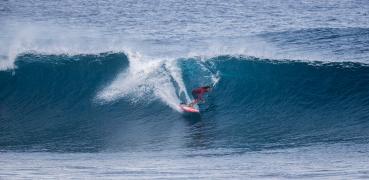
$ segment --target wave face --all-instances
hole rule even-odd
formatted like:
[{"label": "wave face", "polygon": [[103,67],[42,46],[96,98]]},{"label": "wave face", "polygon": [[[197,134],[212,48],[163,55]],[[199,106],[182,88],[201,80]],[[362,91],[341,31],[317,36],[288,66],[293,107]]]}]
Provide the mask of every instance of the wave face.
[{"label": "wave face", "polygon": [[[2,151],[11,150],[62,151],[88,151],[191,148],[240,148],[246,150],[255,150],[269,148],[282,148],[320,143],[368,143],[369,133],[369,67],[364,64],[347,62],[335,63],[280,61],[250,57],[220,56],[207,59],[192,58],[158,61],[153,64],[135,61],[131,56],[121,53],[106,53],[68,56],[64,55],[45,55],[28,53],[18,56],[13,70],[0,71],[0,119],[1,123],[0,138],[0,147]],[[194,88],[201,85],[214,83],[214,76],[220,79],[211,93],[206,97],[207,103],[200,105],[201,116],[189,116],[178,111],[175,105],[182,101],[190,101],[188,94]]]}]

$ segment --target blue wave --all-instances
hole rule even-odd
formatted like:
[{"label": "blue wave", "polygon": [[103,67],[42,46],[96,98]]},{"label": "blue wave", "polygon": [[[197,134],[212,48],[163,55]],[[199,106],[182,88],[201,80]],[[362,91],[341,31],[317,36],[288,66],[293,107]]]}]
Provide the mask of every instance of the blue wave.
[{"label": "blue wave", "polygon": [[[208,75],[218,73],[221,79],[211,93],[206,97],[207,103],[200,105],[201,116],[186,116],[170,108],[158,99],[133,103],[126,96],[112,102],[101,104],[94,101],[96,95],[124,70],[130,68],[130,59],[123,53],[103,53],[95,55],[53,55],[25,54],[18,57],[16,61],[17,69],[0,72],[0,150],[91,151],[136,149],[149,148],[157,149],[180,148],[241,148],[247,150],[254,150],[268,148],[282,148],[320,143],[368,143],[369,133],[369,67],[364,64],[348,62],[337,63],[280,61],[248,57],[220,56],[201,61],[195,58],[177,60],[177,64],[181,71],[184,83],[188,93],[192,88],[211,82]],[[178,87],[177,82],[172,78],[173,86]],[[178,96],[183,99],[183,94],[177,91]]]}]

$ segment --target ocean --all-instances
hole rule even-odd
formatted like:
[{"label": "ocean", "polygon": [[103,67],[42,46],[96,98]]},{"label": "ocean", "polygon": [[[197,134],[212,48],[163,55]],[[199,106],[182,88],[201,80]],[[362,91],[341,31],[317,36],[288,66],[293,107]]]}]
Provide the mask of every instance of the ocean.
[{"label": "ocean", "polygon": [[[359,0],[329,1],[237,1],[189,1],[167,0],[150,1],[112,0],[101,1],[83,0],[74,1],[18,0],[3,0],[0,4],[0,179],[369,179],[369,2]],[[205,85],[214,85],[212,91],[205,95],[205,103],[199,104],[200,114],[190,114],[182,112],[178,104],[192,102],[191,89]]]}]

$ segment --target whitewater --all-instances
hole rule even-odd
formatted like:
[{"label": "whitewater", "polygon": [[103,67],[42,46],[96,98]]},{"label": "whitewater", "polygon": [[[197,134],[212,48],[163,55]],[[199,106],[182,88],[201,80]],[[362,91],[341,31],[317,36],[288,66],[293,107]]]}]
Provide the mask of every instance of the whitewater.
[{"label": "whitewater", "polygon": [[[369,9],[367,1],[288,1],[280,2],[258,1],[180,1],[172,0],[146,1],[48,1],[40,0],[20,1],[0,1],[0,167],[0,179],[7,179],[234,179],[368,179],[369,127]],[[197,87],[211,84],[215,85],[211,93],[205,95],[206,103],[199,105],[201,115],[190,115],[182,112],[177,105],[192,101],[191,90]]]}]

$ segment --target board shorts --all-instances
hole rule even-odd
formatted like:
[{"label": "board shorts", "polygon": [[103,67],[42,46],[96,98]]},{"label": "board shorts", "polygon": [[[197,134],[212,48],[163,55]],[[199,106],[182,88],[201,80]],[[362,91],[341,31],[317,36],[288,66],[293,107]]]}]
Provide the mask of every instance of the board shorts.
[{"label": "board shorts", "polygon": [[193,90],[192,95],[194,99],[198,99],[199,97],[199,95],[195,92]]}]

